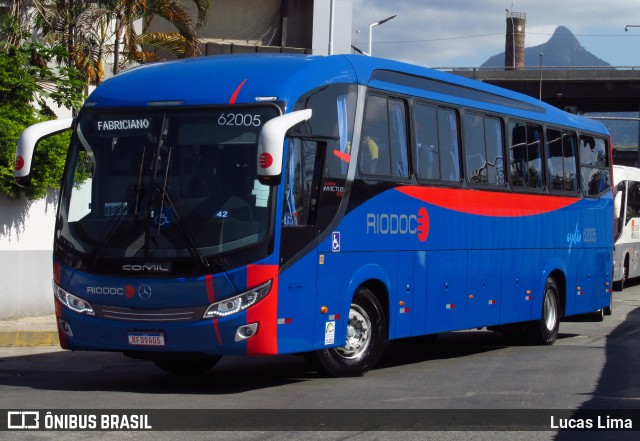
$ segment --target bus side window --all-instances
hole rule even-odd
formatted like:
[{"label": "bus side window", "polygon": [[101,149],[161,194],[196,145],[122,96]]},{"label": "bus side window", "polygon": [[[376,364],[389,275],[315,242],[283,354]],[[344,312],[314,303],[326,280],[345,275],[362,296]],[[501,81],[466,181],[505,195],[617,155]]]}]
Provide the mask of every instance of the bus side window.
[{"label": "bus side window", "polygon": [[360,170],[363,174],[387,177],[398,177],[405,178],[409,176],[408,149],[406,126],[406,113],[404,101],[377,96],[368,96],[363,133],[363,141],[360,152]]},{"label": "bus side window", "polygon": [[284,210],[282,223],[286,226],[303,226],[313,222],[312,215],[316,201],[316,195],[312,194],[314,191],[313,183],[318,181],[318,177],[313,178],[316,171],[317,154],[317,142],[313,141],[301,140],[294,137],[290,144],[286,173]]},{"label": "bus side window", "polygon": [[550,190],[565,190],[565,182],[564,161],[562,135],[560,131],[551,129],[547,129],[546,133],[547,137],[547,166],[549,183],[548,183]]},{"label": "bus side window", "polygon": [[458,127],[458,119],[457,114],[454,110],[446,109],[438,109],[437,113],[438,119],[438,141],[441,154],[440,159],[440,176],[443,181],[456,182],[460,182],[461,178]]},{"label": "bus side window", "polygon": [[629,188],[627,198],[626,223],[628,224],[631,219],[634,218],[640,217],[640,184],[637,182],[629,182]]},{"label": "bus side window", "polygon": [[565,190],[574,192],[578,190],[577,171],[576,155],[577,145],[577,138],[575,133],[571,133],[563,132],[563,162]]},{"label": "bus side window", "polygon": [[510,173],[511,183],[513,187],[541,189],[545,186],[542,164],[542,131],[540,127],[517,122],[511,122],[508,127],[511,134],[510,161]]},{"label": "bus side window", "polygon": [[362,145],[360,151],[360,169],[363,174],[370,175],[389,175],[388,150],[389,146],[387,102],[386,98],[377,96],[369,96],[367,100],[366,112],[364,120],[363,139]]},{"label": "bus side window", "polygon": [[440,169],[440,165],[441,159],[439,149],[437,112],[435,107],[417,104],[413,108],[413,115],[416,149],[415,155],[416,161],[416,172],[418,177],[422,179],[433,180],[437,180],[441,178]]},{"label": "bus side window", "polygon": [[607,145],[605,139],[595,138],[588,136],[580,136],[580,152],[581,172],[583,193],[587,196],[596,196],[606,191],[611,188],[611,180],[609,166],[610,165]]},{"label": "bus side window", "polygon": [[405,178],[409,177],[408,148],[406,126],[406,111],[404,101],[393,99],[389,101],[389,113],[390,153],[390,169],[392,177],[398,177]]},{"label": "bus side window", "polygon": [[460,180],[457,113],[453,110],[420,104],[416,104],[413,108],[413,119],[414,123],[416,170],[418,178],[426,180],[440,180],[450,182],[459,182]]},{"label": "bus side window", "polygon": [[504,145],[501,119],[484,117],[485,133],[485,138],[488,178],[488,183],[492,185],[505,186],[503,147]]},{"label": "bus side window", "polygon": [[466,114],[464,117],[464,140],[466,159],[467,180],[471,183],[488,183],[487,163],[483,117],[479,115],[471,114]]},{"label": "bus side window", "polygon": [[529,125],[527,127],[527,138],[528,144],[527,149],[529,180],[529,188],[543,188],[544,184],[542,164],[542,132],[540,127]]},{"label": "bus side window", "polygon": [[509,124],[509,130],[511,134],[511,142],[509,151],[510,167],[510,181],[512,186],[524,188],[526,185],[527,164],[526,149],[527,142],[526,137],[526,126],[521,123],[512,123]]},{"label": "bus side window", "polygon": [[466,114],[464,118],[465,144],[467,171],[467,178],[470,183],[480,183],[503,186],[505,182],[503,160],[503,146],[502,125],[499,119],[482,115]]}]

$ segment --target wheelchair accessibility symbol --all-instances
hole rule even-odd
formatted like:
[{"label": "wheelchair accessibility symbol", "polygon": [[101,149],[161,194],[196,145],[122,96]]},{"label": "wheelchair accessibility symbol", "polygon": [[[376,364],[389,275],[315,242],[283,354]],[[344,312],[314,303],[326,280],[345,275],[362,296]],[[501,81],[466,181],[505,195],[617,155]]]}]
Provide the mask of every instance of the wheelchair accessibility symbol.
[{"label": "wheelchair accessibility symbol", "polygon": [[167,207],[163,207],[161,212],[159,213],[153,209],[152,213],[152,222],[157,226],[162,228],[166,228],[171,227],[172,221],[172,215],[171,210]]},{"label": "wheelchair accessibility symbol", "polygon": [[332,235],[332,252],[340,252],[341,245],[340,242],[340,232],[333,232]]}]

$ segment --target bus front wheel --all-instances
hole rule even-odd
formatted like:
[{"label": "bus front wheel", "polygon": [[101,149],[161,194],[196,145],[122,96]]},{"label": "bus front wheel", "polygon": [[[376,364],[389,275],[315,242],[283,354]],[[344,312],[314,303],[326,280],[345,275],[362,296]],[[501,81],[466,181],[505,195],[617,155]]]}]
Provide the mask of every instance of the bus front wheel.
[{"label": "bus front wheel", "polygon": [[550,345],[554,343],[557,338],[558,334],[560,318],[560,309],[559,305],[560,297],[559,290],[553,278],[548,278],[545,284],[544,295],[542,305],[541,318],[529,324],[526,328],[526,335],[527,339],[531,344],[542,345]]},{"label": "bus front wheel", "polygon": [[346,342],[345,346],[319,350],[309,354],[307,358],[320,373],[336,377],[361,376],[371,369],[378,361],[383,351],[386,340],[386,319],[383,308],[376,296],[367,288],[361,287],[355,294],[350,308],[346,334]]}]

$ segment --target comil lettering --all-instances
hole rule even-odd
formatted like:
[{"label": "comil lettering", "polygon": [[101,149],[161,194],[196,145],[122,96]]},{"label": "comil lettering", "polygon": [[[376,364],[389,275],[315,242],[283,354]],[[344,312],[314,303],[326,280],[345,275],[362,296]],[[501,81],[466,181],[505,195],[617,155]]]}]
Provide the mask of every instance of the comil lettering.
[{"label": "comil lettering", "polygon": [[97,123],[98,131],[124,130],[128,130],[145,129],[149,127],[150,123],[149,119],[132,119],[130,120],[121,120],[99,121]]}]

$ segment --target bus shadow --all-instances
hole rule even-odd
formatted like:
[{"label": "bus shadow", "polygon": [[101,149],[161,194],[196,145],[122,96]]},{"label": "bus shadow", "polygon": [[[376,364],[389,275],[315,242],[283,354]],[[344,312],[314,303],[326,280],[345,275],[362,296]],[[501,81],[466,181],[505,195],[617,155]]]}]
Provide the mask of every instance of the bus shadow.
[{"label": "bus shadow", "polygon": [[[44,353],[18,356],[0,357],[0,385],[57,391],[107,391],[152,394],[225,395],[289,385],[308,381],[331,382],[350,381],[347,379],[335,379],[325,378],[310,367],[302,355],[286,355],[271,357],[223,357],[215,367],[204,374],[179,376],[166,373],[148,361],[132,359],[118,353],[55,351]],[[462,358],[492,351],[499,351],[516,345],[506,342],[501,333],[484,330],[467,330],[440,334],[435,340],[425,337],[410,338],[393,341],[387,345],[381,359],[375,369],[393,368],[442,359]],[[577,334],[561,333],[559,339],[573,337]]]},{"label": "bus shadow", "polygon": [[150,394],[225,395],[276,387],[307,381],[319,375],[310,370],[302,356],[256,357],[225,357],[211,370],[199,375],[172,375],[161,370],[148,361],[131,359],[119,353],[55,351],[48,353],[8,357],[0,357],[0,385],[5,386],[54,391],[94,391],[127,392]]},{"label": "bus shadow", "polygon": [[383,355],[376,368],[387,368],[442,359],[459,358],[503,349],[513,345],[507,343],[501,333],[484,330],[468,330],[464,331],[447,332],[434,336],[417,337],[395,340],[388,344]]},{"label": "bus shadow", "polygon": [[[303,356],[287,355],[272,357],[224,357],[212,370],[200,375],[172,375],[164,372],[148,361],[131,359],[117,353],[55,351],[44,353],[18,356],[0,357],[0,385],[57,391],[106,391],[163,394],[224,395],[283,386],[308,381],[332,382],[349,381],[349,379],[335,379],[325,378],[310,368]],[[503,349],[507,346],[499,333],[487,331],[459,331],[441,334],[435,342],[426,345],[421,338],[399,340],[388,344],[376,369],[395,367],[439,359],[464,357],[475,354]]]},{"label": "bus shadow", "polygon": [[[640,376],[636,373],[640,371],[640,325],[640,307],[631,311],[623,322],[619,325],[606,337],[605,350],[605,363],[595,388],[592,393],[585,394],[586,401],[576,410],[578,418],[580,411],[592,411],[606,420],[608,414],[612,413],[614,417],[616,410],[631,410],[637,415],[640,393]],[[561,431],[555,436],[555,441],[592,440],[600,440],[605,433],[608,439],[621,440],[634,440],[638,438],[637,432],[604,432],[600,431]],[[633,430],[638,422],[636,417]]]}]

